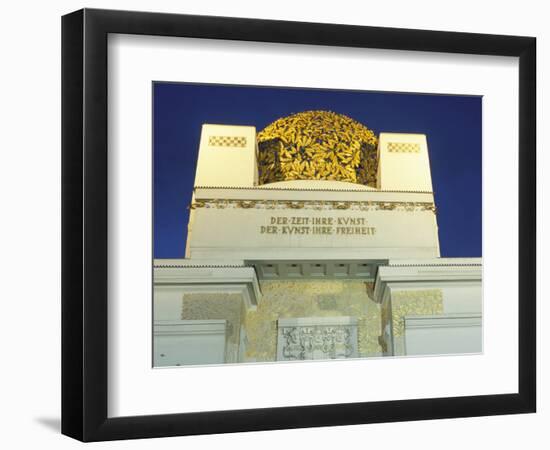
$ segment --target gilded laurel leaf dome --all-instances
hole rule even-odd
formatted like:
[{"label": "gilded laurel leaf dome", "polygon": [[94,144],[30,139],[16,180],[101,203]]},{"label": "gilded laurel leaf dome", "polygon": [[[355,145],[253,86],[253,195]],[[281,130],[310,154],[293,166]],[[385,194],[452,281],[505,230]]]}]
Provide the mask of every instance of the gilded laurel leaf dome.
[{"label": "gilded laurel leaf dome", "polygon": [[321,110],[302,112],[278,119],[257,134],[258,144],[259,184],[265,184],[279,181],[300,180],[332,180],[356,183],[376,187],[377,159],[377,139],[374,133],[364,125],[344,115]]}]

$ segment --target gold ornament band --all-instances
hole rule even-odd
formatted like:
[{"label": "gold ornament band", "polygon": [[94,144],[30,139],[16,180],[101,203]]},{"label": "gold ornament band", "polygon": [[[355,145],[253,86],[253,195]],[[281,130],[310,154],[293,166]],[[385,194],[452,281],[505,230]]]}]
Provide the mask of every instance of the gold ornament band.
[{"label": "gold ornament band", "polygon": [[273,200],[237,200],[215,199],[208,199],[206,200],[198,200],[189,205],[189,209],[210,208],[222,209],[229,208],[256,209],[295,209],[330,210],[349,210],[370,211],[377,210],[390,211],[397,210],[413,212],[414,211],[427,211],[436,212],[436,207],[434,203],[430,202],[418,202],[364,201],[317,201],[313,200],[303,201]]}]

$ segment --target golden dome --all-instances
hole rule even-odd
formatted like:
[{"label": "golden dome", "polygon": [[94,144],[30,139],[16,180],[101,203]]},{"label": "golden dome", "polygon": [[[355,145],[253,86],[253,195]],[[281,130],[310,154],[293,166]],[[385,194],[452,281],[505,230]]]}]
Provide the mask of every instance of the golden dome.
[{"label": "golden dome", "polygon": [[258,144],[259,184],[265,184],[279,181],[300,180],[332,180],[350,182],[376,187],[377,159],[377,139],[373,132],[365,126],[347,116],[327,111],[305,111],[278,119],[266,127],[257,136]]}]

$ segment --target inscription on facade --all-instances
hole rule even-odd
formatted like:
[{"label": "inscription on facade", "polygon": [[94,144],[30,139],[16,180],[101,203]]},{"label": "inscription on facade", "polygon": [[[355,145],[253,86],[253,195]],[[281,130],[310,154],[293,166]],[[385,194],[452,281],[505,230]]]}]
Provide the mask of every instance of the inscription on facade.
[{"label": "inscription on facade", "polygon": [[365,217],[334,217],[322,216],[314,217],[292,216],[270,216],[266,225],[261,225],[259,230],[260,234],[295,235],[358,235],[371,236],[376,234],[376,228],[370,225]]}]

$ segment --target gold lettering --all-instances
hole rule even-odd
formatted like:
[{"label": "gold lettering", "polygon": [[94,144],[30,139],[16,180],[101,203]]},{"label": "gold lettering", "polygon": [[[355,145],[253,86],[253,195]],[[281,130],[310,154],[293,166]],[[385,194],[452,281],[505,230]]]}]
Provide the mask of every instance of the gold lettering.
[{"label": "gold lettering", "polygon": [[260,229],[260,233],[263,234],[277,234],[277,227],[275,226],[261,226]]},{"label": "gold lettering", "polygon": [[376,228],[371,226],[366,226],[369,222],[363,217],[340,217],[336,218],[330,217],[309,217],[291,216],[287,217],[283,216],[270,216],[268,220],[269,224],[260,226],[260,234],[267,234],[306,235],[329,235],[372,236],[376,234]]}]

